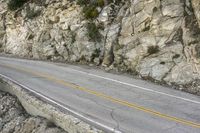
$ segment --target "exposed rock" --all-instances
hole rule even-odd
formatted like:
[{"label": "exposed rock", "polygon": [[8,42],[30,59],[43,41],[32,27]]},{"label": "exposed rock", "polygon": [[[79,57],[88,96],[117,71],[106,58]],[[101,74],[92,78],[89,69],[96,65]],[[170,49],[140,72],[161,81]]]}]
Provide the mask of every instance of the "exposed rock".
[{"label": "exposed rock", "polygon": [[194,11],[195,15],[199,25],[199,29],[200,27],[200,1],[198,0],[191,0]]},{"label": "exposed rock", "polygon": [[106,38],[106,42],[104,43],[106,43],[104,51],[105,52],[104,55],[104,59],[102,65],[107,66],[111,65],[113,63],[114,59],[113,47],[117,44],[117,38],[119,33],[120,27],[120,25],[119,24],[115,24],[115,25],[110,26],[108,30]]},{"label": "exposed rock", "polygon": [[197,72],[195,73],[196,70],[194,69],[199,69],[200,67],[197,68],[193,65],[195,64],[184,62],[180,62],[182,63],[177,64],[172,70],[170,74],[165,78],[165,82],[166,81],[179,84],[185,84],[189,83],[193,81],[199,77],[199,73]]},{"label": "exposed rock", "polygon": [[200,81],[198,78],[197,80],[193,80],[191,83],[184,85],[184,90],[191,93],[200,95],[200,90],[199,92],[200,88]]},{"label": "exposed rock", "polygon": [[[174,83],[179,85],[188,84],[200,78],[200,30],[200,4],[199,0],[142,0],[122,1],[114,3],[108,3],[103,7],[98,7],[99,16],[93,20],[89,20],[85,19],[82,10],[83,8],[74,1],[66,0],[47,0],[42,2],[41,0],[34,0],[24,5],[20,10],[11,12],[7,9],[5,0],[0,0],[0,50],[15,55],[43,59],[58,60],[72,62],[84,62],[90,64],[92,63],[106,67],[110,69],[117,69],[125,71],[137,72],[141,77],[150,77],[161,82]],[[87,24],[91,21],[99,28],[101,36],[100,41],[92,41],[88,34]],[[158,49],[156,53],[148,53],[150,47]]]},{"label": "exposed rock", "polygon": [[52,123],[51,122],[44,119],[45,118],[33,117],[26,113],[26,112],[20,104],[18,100],[14,97],[6,93],[0,91],[0,133],[33,133],[31,132],[38,133],[65,133],[63,130],[57,127]]}]

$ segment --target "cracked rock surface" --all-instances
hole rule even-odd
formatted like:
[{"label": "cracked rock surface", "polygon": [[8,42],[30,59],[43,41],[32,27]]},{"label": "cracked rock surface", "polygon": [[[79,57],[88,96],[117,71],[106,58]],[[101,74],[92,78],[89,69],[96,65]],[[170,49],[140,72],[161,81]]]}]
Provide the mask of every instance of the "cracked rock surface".
[{"label": "cracked rock surface", "polygon": [[7,93],[3,92],[0,91],[0,133],[67,133],[61,129],[57,127],[52,123],[43,118],[37,117],[33,117],[26,113],[26,112],[21,105],[17,99],[13,96]]},{"label": "cracked rock surface", "polygon": [[[97,7],[99,14],[97,18],[92,21],[99,29],[101,36],[100,41],[92,41],[88,36],[87,24],[91,21],[84,18],[83,14],[82,7],[74,1],[68,0],[38,0],[33,0],[23,6],[19,11],[8,11],[6,0],[0,0],[0,52],[17,56],[39,59],[44,59],[71,62],[83,62],[87,64],[93,64],[105,67],[106,70],[115,69],[113,70],[126,71],[136,73],[142,77],[147,79],[151,79],[169,84],[184,85],[192,84],[200,78],[200,4],[199,0],[123,0],[107,4],[103,7]],[[26,18],[30,11],[40,12],[40,15],[32,19]],[[193,91],[200,92],[199,87],[193,88],[189,87]]]}]

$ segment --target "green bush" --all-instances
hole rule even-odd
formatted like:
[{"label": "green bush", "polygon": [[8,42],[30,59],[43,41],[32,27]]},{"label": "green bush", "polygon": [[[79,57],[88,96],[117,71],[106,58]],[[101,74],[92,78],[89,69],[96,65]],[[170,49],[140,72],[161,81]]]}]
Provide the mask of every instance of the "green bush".
[{"label": "green bush", "polygon": [[157,46],[150,46],[148,47],[148,51],[147,51],[149,55],[154,54],[159,52],[159,46],[155,45]]},{"label": "green bush", "polygon": [[94,18],[98,17],[99,14],[95,6],[89,5],[91,6],[85,6],[83,9],[84,17],[87,19],[96,19]]},{"label": "green bush", "polygon": [[96,23],[91,22],[87,24],[87,29],[88,33],[87,31],[89,39],[95,42],[100,42],[101,40],[101,34],[99,32],[98,27],[94,24]]},{"label": "green bush", "polygon": [[103,7],[105,3],[104,4],[104,0],[97,0],[97,6],[102,7]]},{"label": "green bush", "polygon": [[104,0],[78,0],[77,3],[78,4],[81,6],[83,6],[83,13],[85,18],[88,19],[96,19],[94,18],[98,17],[99,13],[97,9],[97,7],[103,7],[104,5]]},{"label": "green bush", "polygon": [[28,0],[9,0],[8,4],[8,8],[13,11],[16,10],[24,5]]}]

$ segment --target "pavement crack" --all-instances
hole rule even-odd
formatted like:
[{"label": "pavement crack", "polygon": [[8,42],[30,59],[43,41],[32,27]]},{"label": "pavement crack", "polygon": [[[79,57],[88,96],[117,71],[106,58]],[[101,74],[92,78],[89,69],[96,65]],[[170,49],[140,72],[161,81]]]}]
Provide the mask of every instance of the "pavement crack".
[{"label": "pavement crack", "polygon": [[[89,100],[97,105],[98,105],[104,108],[109,111],[110,111],[110,115],[112,120],[117,124],[115,124],[116,126],[112,128],[114,128],[114,132],[116,132],[120,130],[120,126],[119,122],[115,117],[114,112],[115,114],[116,109],[120,108],[122,107],[111,108],[113,107],[107,106],[99,102],[95,99],[91,99],[90,97],[85,97],[85,96],[83,97]],[[82,96],[80,94],[76,93],[77,96]]]},{"label": "pavement crack", "polygon": [[116,109],[112,109],[111,114],[110,112],[111,117],[113,120],[113,122],[114,120],[117,126],[115,127],[114,128],[114,132],[117,131],[121,130],[120,129],[120,126],[119,121],[115,118],[114,113]]}]

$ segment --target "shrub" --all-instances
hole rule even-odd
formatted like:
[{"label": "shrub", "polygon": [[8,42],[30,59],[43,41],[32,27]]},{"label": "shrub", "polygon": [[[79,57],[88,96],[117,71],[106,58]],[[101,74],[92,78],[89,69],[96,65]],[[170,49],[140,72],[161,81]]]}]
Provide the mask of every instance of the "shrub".
[{"label": "shrub", "polygon": [[90,0],[77,0],[77,4],[81,6],[84,6],[90,3]]},{"label": "shrub", "polygon": [[32,19],[40,15],[41,13],[41,11],[39,10],[36,11],[33,9],[28,8],[27,11],[26,17],[29,19]]},{"label": "shrub", "polygon": [[89,39],[96,42],[100,42],[101,40],[101,34],[99,32],[98,27],[94,24],[96,23],[91,22],[87,24],[87,28],[88,34]]},{"label": "shrub", "polygon": [[83,6],[83,13],[85,18],[88,19],[96,19],[94,18],[98,17],[99,13],[97,9],[97,7],[103,7],[104,5],[104,0],[78,0],[77,3],[78,5]]},{"label": "shrub", "polygon": [[99,14],[95,6],[89,5],[91,6],[85,6],[83,9],[84,17],[87,19],[93,19],[97,17],[98,17]]},{"label": "shrub", "polygon": [[97,6],[102,7],[103,7],[105,3],[104,4],[104,0],[97,0]]},{"label": "shrub", "polygon": [[77,0],[77,4],[81,6],[84,6],[91,5],[103,7],[104,5],[104,0],[96,0],[90,1],[92,0]]},{"label": "shrub", "polygon": [[24,5],[28,0],[9,0],[8,4],[8,8],[13,11],[16,10]]},{"label": "shrub", "polygon": [[97,56],[98,58],[101,52],[101,50],[99,49],[95,49],[95,50],[92,55],[92,60],[94,60]]},{"label": "shrub", "polygon": [[148,55],[154,54],[158,52],[159,52],[159,46],[155,45],[157,46],[150,46],[148,47],[148,51],[146,51],[150,54]]}]

